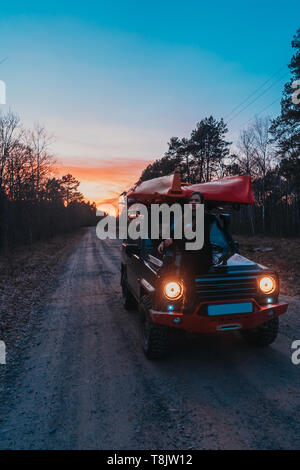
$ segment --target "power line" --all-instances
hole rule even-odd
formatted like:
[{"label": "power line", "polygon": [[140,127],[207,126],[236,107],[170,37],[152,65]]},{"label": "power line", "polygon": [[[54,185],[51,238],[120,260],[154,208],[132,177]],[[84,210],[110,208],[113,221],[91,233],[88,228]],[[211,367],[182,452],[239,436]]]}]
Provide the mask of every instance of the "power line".
[{"label": "power line", "polygon": [[240,103],[231,110],[224,118],[225,121],[231,114],[232,114],[241,106],[244,104],[261,89],[282,71],[286,66],[287,65],[285,65],[281,67],[273,74],[262,84],[252,92]]},{"label": "power line", "polygon": [[[278,98],[278,97],[268,105],[266,106],[257,113],[255,114],[258,116],[267,109],[271,107],[272,105],[281,100],[281,97]],[[247,121],[248,123],[252,118]]]},{"label": "power line", "polygon": [[269,104],[263,108],[257,113],[251,117],[251,118],[246,121],[240,126],[232,131],[233,133],[239,130],[239,129],[243,129],[246,124],[248,124],[255,116],[259,116],[262,113],[267,109],[271,107],[272,105],[281,100],[281,97],[277,98],[274,100]]},{"label": "power line", "polygon": [[8,57],[6,57],[1,60],[0,61],[0,65],[8,59]]},{"label": "power line", "polygon": [[262,96],[270,89],[287,75],[287,73],[281,76],[281,77],[274,82],[266,89],[243,108],[234,115],[228,122],[229,123],[236,118],[236,117],[250,106]]}]

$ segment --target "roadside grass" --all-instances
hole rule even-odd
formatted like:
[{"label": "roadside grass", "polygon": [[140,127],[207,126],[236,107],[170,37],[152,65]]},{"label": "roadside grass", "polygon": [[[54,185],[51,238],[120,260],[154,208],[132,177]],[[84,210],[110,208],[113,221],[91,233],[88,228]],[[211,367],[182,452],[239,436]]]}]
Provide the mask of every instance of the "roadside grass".
[{"label": "roadside grass", "polygon": [[83,229],[75,233],[60,235],[50,240],[37,242],[33,244],[31,249],[27,246],[21,246],[6,254],[0,256],[0,339],[5,339],[6,343],[14,342],[19,333],[30,320],[31,312],[42,305],[47,293],[51,291],[57,273],[63,261],[67,256],[76,241],[80,239],[83,233]]}]

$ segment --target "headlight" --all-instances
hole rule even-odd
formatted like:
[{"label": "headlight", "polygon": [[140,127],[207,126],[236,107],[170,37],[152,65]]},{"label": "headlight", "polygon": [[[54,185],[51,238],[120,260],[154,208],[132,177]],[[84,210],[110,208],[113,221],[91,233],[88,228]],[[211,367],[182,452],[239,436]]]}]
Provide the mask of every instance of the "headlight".
[{"label": "headlight", "polygon": [[259,279],[259,289],[265,294],[270,294],[274,292],[276,288],[276,282],[274,278],[270,276],[265,276]]},{"label": "headlight", "polygon": [[164,293],[167,298],[173,300],[177,299],[182,296],[183,289],[180,283],[176,282],[177,281],[173,281],[165,284],[164,289]]}]

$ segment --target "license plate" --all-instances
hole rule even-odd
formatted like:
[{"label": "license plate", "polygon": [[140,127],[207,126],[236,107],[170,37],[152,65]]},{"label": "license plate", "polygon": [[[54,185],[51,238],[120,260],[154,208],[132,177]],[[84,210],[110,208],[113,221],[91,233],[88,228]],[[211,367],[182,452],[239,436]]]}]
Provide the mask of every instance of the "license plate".
[{"label": "license plate", "polygon": [[241,303],[225,304],[220,304],[208,305],[208,316],[225,315],[235,314],[252,313],[253,311],[253,306],[251,302],[245,302]]}]

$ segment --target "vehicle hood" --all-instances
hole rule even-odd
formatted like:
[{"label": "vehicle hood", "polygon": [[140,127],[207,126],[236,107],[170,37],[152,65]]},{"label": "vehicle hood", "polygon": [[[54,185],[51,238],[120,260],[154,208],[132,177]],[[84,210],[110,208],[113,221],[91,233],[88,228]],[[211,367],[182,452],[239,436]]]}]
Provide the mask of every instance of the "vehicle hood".
[{"label": "vehicle hood", "polygon": [[234,273],[238,271],[249,272],[258,272],[271,271],[267,267],[257,263],[237,253],[233,254],[227,261],[227,265],[213,266],[210,270],[211,273]]}]

